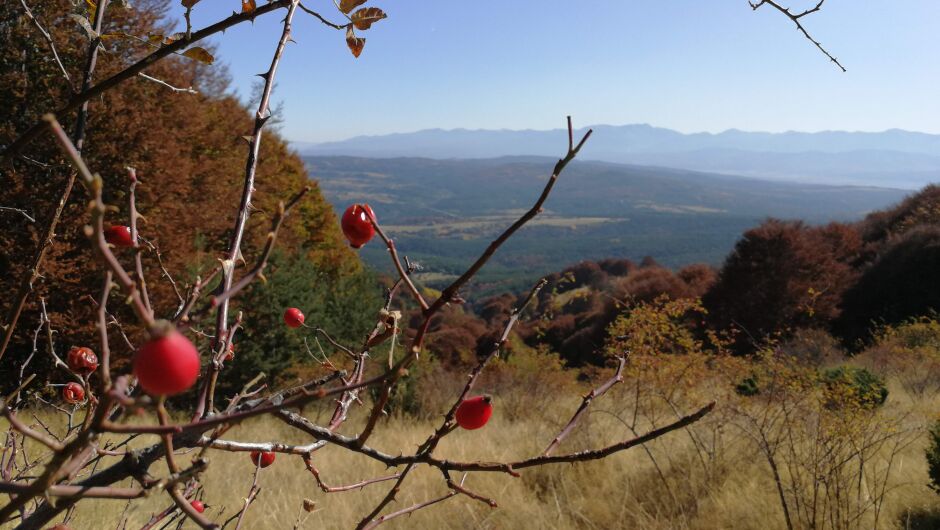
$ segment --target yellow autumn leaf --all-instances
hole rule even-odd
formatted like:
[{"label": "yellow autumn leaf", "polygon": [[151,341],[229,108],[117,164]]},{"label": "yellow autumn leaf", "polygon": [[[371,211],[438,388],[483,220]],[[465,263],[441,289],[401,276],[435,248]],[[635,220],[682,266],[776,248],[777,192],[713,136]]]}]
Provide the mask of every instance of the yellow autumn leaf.
[{"label": "yellow autumn leaf", "polygon": [[208,51],[201,47],[193,47],[195,48],[190,48],[183,52],[182,55],[195,60],[202,62],[206,64],[211,64],[214,62],[214,58]]}]

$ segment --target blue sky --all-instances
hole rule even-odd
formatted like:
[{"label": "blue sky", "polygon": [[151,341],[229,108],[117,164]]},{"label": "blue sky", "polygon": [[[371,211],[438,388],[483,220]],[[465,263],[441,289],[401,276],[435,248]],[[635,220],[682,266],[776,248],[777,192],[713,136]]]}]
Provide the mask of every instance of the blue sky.
[{"label": "blue sky", "polygon": [[[799,34],[791,22],[767,6],[754,13],[744,0],[374,0],[366,4],[383,8],[390,16],[363,34],[368,42],[358,61],[346,49],[342,32],[327,28],[305,13],[297,13],[294,37],[298,44],[289,46],[278,75],[274,100],[283,104],[282,134],[294,141],[329,141],[358,135],[413,131],[428,128],[549,129],[563,126],[564,116],[571,113],[577,125],[644,123],[690,132],[736,129],[769,131],[876,130],[895,128],[940,133],[940,60],[940,3],[935,0],[828,0],[821,12],[804,18],[805,25],[849,70],[843,74]],[[229,67],[237,93],[247,98],[257,73],[267,69],[280,29],[280,14],[269,14],[214,39],[220,61]],[[240,8],[240,0],[203,0],[193,12],[193,26],[199,28]],[[330,0],[306,0],[305,5],[338,22],[343,19]],[[815,3],[791,0],[795,10]]]}]

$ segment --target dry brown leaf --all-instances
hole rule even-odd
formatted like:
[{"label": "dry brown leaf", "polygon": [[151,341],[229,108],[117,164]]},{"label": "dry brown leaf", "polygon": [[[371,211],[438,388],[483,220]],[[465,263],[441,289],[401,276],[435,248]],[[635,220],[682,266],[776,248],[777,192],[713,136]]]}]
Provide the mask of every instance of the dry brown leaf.
[{"label": "dry brown leaf", "polygon": [[357,7],[365,3],[368,0],[340,0],[340,9],[343,13],[347,14]]},{"label": "dry brown leaf", "polygon": [[348,46],[354,57],[358,58],[362,52],[365,42],[365,38],[357,38],[351,26],[347,28],[346,37],[346,42]]},{"label": "dry brown leaf", "polygon": [[387,18],[387,16],[380,8],[374,7],[359,9],[351,17],[351,19],[356,28],[360,30],[366,30],[370,28],[372,24],[382,19]]}]

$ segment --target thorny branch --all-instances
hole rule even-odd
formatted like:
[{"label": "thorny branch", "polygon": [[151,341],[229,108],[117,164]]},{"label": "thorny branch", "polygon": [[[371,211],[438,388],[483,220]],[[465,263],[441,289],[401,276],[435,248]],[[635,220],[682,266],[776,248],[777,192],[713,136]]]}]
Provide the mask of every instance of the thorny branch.
[{"label": "thorny branch", "polygon": [[[274,85],[275,75],[286,45],[291,39],[292,21],[300,0],[289,0],[288,10],[283,23],[283,29],[268,70],[260,75],[265,81],[255,118],[254,130],[250,141],[248,157],[246,161],[245,174],[242,196],[227,254],[222,268],[222,282],[218,290],[219,296],[232,288],[234,267],[241,254],[241,246],[250,212],[252,198],[255,188],[255,180],[263,128],[271,116],[269,109],[270,100]],[[229,299],[223,298],[218,306],[215,333],[216,340],[221,341],[228,329],[228,321]],[[195,412],[196,416],[206,414],[207,391],[208,386],[204,386],[200,400]]]},{"label": "thorny branch", "polygon": [[769,5],[786,16],[796,25],[797,29],[827,57],[843,72],[846,72],[846,68],[817,41],[805,28],[802,24],[801,19],[806,16],[820,11],[826,0],[819,0],[815,6],[798,13],[792,13],[789,8],[784,7],[774,0],[760,0],[757,2],[749,1],[749,4],[754,11],[765,5]]}]

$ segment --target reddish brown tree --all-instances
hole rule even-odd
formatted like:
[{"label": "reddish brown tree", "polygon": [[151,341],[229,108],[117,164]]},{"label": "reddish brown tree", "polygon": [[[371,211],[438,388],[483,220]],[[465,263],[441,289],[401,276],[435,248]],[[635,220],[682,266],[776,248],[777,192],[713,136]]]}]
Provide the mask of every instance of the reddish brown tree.
[{"label": "reddish brown tree", "polygon": [[770,334],[798,327],[826,326],[839,314],[842,293],[853,283],[856,273],[851,264],[857,259],[861,246],[861,239],[856,231],[847,225],[835,223],[821,227],[809,227],[800,222],[790,222],[771,219],[745,233],[722,268],[717,281],[703,298],[712,323],[718,329],[733,327],[741,331],[736,348],[743,353]]}]

